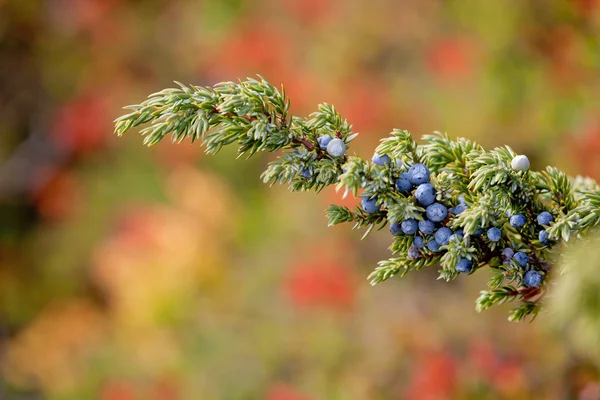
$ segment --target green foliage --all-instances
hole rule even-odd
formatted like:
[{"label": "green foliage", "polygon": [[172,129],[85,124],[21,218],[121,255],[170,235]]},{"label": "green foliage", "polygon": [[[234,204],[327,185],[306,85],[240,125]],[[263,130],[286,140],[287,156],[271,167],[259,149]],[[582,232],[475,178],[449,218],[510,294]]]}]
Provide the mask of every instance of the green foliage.
[{"label": "green foliage", "polygon": [[[354,210],[334,204],[326,211],[330,226],[350,221],[354,229],[365,228],[364,237],[374,229],[411,219],[422,221],[425,209],[416,200],[412,192],[401,193],[396,187],[396,181],[413,164],[424,163],[431,172],[430,180],[437,192],[436,201],[451,210],[442,224],[457,232],[439,251],[426,246],[417,251],[417,257],[410,256],[414,235],[395,235],[389,250],[397,257],[379,262],[378,267],[368,276],[372,285],[428,266],[441,265],[439,279],[451,280],[460,275],[455,266],[464,258],[474,263],[470,273],[488,266],[493,274],[488,282],[489,290],[482,291],[475,307],[479,312],[497,304],[520,301],[508,318],[517,322],[538,313],[553,270],[554,256],[559,244],[600,225],[600,193],[596,182],[581,178],[572,179],[552,166],[541,172],[513,169],[511,163],[517,154],[507,146],[487,151],[477,144],[464,138],[453,140],[441,133],[423,136],[424,144],[419,145],[406,130],[395,130],[376,148],[376,153],[389,156],[391,161],[383,166],[372,164],[356,156],[333,156],[319,146],[318,138],[325,135],[343,140],[346,146],[356,137],[351,126],[331,105],[321,104],[307,119],[288,115],[290,103],[282,87],[280,91],[261,78],[234,83],[226,82],[211,87],[183,86],[154,93],[142,104],[125,107],[133,111],[115,120],[115,132],[120,135],[134,127],[145,124],[141,132],[145,144],[154,145],[170,134],[173,141],[201,140],[208,153],[216,153],[225,145],[236,143],[239,156],[250,156],[259,151],[284,152],[274,161],[270,162],[262,176],[264,183],[288,184],[291,191],[320,190],[330,185],[353,195],[376,200],[380,211],[368,213],[360,206]],[[521,265],[514,259],[505,261],[502,254],[504,247],[524,253],[530,258],[526,266]],[[540,287],[527,287],[524,277],[528,270],[537,270],[544,279]],[[554,220],[549,226],[540,227],[535,217],[544,210],[552,213]],[[521,213],[528,222],[520,229],[510,226],[509,216]],[[489,240],[484,232],[494,226],[503,232],[499,241]],[[550,242],[542,243],[537,236],[543,228],[548,231]],[[459,196],[467,208],[455,215],[452,210],[459,202]],[[425,242],[435,240],[431,235],[422,235]]]}]

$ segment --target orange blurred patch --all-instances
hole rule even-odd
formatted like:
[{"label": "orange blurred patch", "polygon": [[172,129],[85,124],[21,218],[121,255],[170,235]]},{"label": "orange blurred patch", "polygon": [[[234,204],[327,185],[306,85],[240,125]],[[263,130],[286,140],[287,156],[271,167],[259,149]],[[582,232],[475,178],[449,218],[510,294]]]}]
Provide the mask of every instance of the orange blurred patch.
[{"label": "orange blurred patch", "polygon": [[457,385],[457,363],[453,356],[447,351],[441,351],[427,354],[417,359],[413,366],[413,374],[406,393],[406,399],[415,400],[438,400],[451,398],[454,391]]},{"label": "orange blurred patch", "polygon": [[106,383],[100,388],[99,399],[102,400],[135,400],[136,398],[134,387],[128,382],[111,381]]},{"label": "orange blurred patch", "polygon": [[309,397],[304,396],[300,394],[297,390],[290,386],[282,383],[277,383],[279,384],[275,384],[269,388],[266,398],[266,400],[309,400]]},{"label": "orange blurred patch", "polygon": [[600,122],[596,121],[591,121],[584,126],[580,132],[573,135],[576,139],[571,141],[569,146],[572,160],[577,165],[577,169],[582,174],[596,179],[600,178]]},{"label": "orange blurred patch", "polygon": [[451,37],[447,38],[443,38],[433,43],[426,53],[426,61],[429,68],[433,75],[443,81],[450,82],[464,79],[470,76],[473,71],[473,47],[466,39],[456,37],[454,38]]},{"label": "orange blurred patch", "polygon": [[40,215],[47,220],[61,220],[71,215],[76,211],[80,204],[82,192],[80,184],[77,178],[69,170],[63,169],[60,170],[45,171],[46,178],[40,179],[44,184],[33,193],[34,202]]}]

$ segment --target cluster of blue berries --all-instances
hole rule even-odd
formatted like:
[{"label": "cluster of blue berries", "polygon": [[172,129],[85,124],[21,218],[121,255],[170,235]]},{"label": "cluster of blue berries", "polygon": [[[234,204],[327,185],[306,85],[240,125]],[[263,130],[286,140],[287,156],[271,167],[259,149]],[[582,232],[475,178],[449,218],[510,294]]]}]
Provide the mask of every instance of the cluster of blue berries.
[{"label": "cluster of blue berries", "polygon": [[[442,246],[446,245],[455,238],[462,239],[463,235],[462,228],[454,232],[449,228],[445,226],[449,216],[459,214],[468,209],[463,198],[459,199],[459,203],[453,208],[449,208],[440,202],[436,201],[436,190],[430,182],[430,170],[422,163],[413,164],[407,171],[402,172],[395,182],[396,189],[405,195],[412,194],[419,205],[425,208],[423,220],[410,219],[390,224],[390,231],[394,236],[401,235],[415,236],[407,254],[408,259],[418,259],[425,247],[432,253],[439,253]],[[372,198],[363,197],[361,201],[362,207],[367,213],[372,214],[379,212],[381,208],[376,197]],[[456,267],[458,271],[467,273],[471,271],[473,265],[472,261],[465,258],[460,260]],[[376,154],[372,158],[373,164],[383,166],[392,162],[389,156]]]},{"label": "cluster of blue berries", "polygon": [[[459,228],[454,231],[447,226],[451,217],[460,214],[468,208],[463,195],[459,196],[458,203],[452,209],[438,200],[436,190],[430,182],[430,171],[426,165],[418,163],[412,165],[408,170],[401,172],[395,183],[395,188],[401,193],[407,196],[414,196],[416,203],[425,209],[422,220],[410,219],[390,224],[390,232],[395,236],[402,235],[413,236],[412,244],[407,252],[407,258],[412,260],[417,259],[423,255],[425,249],[432,253],[438,253],[453,240],[462,240],[464,235],[463,229]],[[523,279],[524,285],[528,287],[540,287],[544,276],[530,265],[530,257],[523,251],[514,251],[511,247],[502,249],[501,254],[504,264],[510,264],[513,260],[522,268],[527,270]],[[486,229],[480,228],[471,236],[478,239],[485,233],[489,244],[485,247],[495,249],[491,244],[500,242],[503,238],[503,233],[501,227],[493,226]],[[377,197],[363,197],[361,201],[362,207],[369,214],[374,214],[381,211],[381,206],[378,202]],[[477,261],[468,258],[460,258],[454,267],[457,272],[469,274],[472,270]],[[522,214],[515,214],[509,217],[509,224],[516,229],[523,229],[527,223],[527,218]],[[543,228],[553,222],[553,216],[545,210],[537,216],[537,224]],[[392,161],[388,155],[375,154],[372,159],[372,163],[379,166],[391,165]],[[549,243],[547,230],[542,229],[539,233],[539,239],[542,244]]]}]

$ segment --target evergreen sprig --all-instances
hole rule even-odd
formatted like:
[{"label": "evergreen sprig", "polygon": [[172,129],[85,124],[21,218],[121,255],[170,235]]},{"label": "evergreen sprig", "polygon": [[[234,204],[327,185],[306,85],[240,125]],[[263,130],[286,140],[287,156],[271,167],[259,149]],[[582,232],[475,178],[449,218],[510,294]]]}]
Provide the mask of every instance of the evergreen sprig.
[{"label": "evergreen sprig", "polygon": [[554,265],[554,258],[558,245],[600,226],[600,190],[595,181],[585,178],[571,178],[552,166],[541,172],[530,170],[528,158],[518,155],[508,146],[487,151],[475,142],[462,138],[454,140],[439,132],[423,136],[423,144],[418,144],[408,131],[395,129],[379,145],[371,162],[347,153],[348,145],[356,136],[351,125],[329,104],[319,104],[317,111],[306,118],[289,115],[290,102],[283,87],[279,90],[260,77],[238,82],[226,82],[210,87],[182,85],[152,94],[142,103],[125,107],[131,111],[115,120],[115,132],[120,135],[137,126],[144,125],[140,132],[146,145],[154,145],[170,135],[173,142],[200,141],[209,154],[217,153],[224,145],[236,144],[239,156],[251,156],[259,151],[283,152],[276,160],[269,163],[261,178],[268,184],[287,184],[292,191],[320,190],[331,185],[361,198],[361,205],[354,210],[334,204],[326,210],[330,226],[348,222],[353,224],[353,229],[364,228],[366,237],[376,226],[380,229],[389,224],[394,239],[389,249],[396,257],[382,261],[368,277],[372,285],[429,266],[440,265],[439,279],[452,280],[462,273],[469,274],[488,266],[493,274],[488,282],[489,290],[482,291],[475,307],[479,312],[497,304],[518,301],[519,305],[511,312],[509,320],[519,321],[538,314]]}]

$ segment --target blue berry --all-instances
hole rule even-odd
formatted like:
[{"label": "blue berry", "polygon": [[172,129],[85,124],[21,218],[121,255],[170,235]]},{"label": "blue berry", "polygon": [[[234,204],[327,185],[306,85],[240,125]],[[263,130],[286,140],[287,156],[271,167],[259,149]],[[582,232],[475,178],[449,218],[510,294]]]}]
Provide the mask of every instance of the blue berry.
[{"label": "blue berry", "polygon": [[391,234],[395,236],[400,234],[401,232],[401,227],[400,223],[393,223],[391,224],[390,225],[390,230]]},{"label": "blue berry", "polygon": [[425,165],[421,164],[415,164],[411,166],[408,172],[409,176],[409,179],[413,184],[418,185],[426,182],[429,180],[430,174],[429,169]]},{"label": "blue berry", "polygon": [[407,235],[411,235],[416,233],[418,228],[418,224],[416,220],[412,219],[410,219],[402,221],[401,225],[401,229],[403,233]]},{"label": "blue berry", "polygon": [[399,191],[403,193],[407,193],[411,191],[413,187],[413,185],[408,178],[408,173],[403,173],[401,177],[396,180],[396,186]]},{"label": "blue berry", "polygon": [[420,184],[417,188],[415,192],[415,196],[417,200],[420,204],[424,206],[428,206],[435,202],[436,191],[430,183],[423,183],[425,184]]},{"label": "blue berry", "polygon": [[504,264],[508,264],[513,257],[514,255],[514,250],[510,248],[506,248],[502,250],[502,254],[503,262]]},{"label": "blue berry", "polygon": [[457,230],[450,236],[449,241],[456,240],[454,239],[461,240],[462,240],[464,236],[463,234],[464,232],[462,228],[461,228]]},{"label": "blue berry", "polygon": [[538,224],[543,226],[548,225],[553,221],[553,217],[551,213],[546,211],[544,211],[537,216],[537,220]]},{"label": "blue berry", "polygon": [[459,204],[465,204],[465,197],[462,193],[460,196],[459,194],[458,200]]},{"label": "blue berry", "polygon": [[538,272],[534,270],[531,270],[527,272],[526,273],[524,277],[523,282],[527,287],[539,287],[541,284],[543,279],[542,275]]},{"label": "blue berry", "polygon": [[434,222],[441,222],[445,220],[448,214],[447,208],[443,205],[439,203],[433,203],[426,208],[426,215],[428,219]]},{"label": "blue berry", "polygon": [[377,199],[376,197],[369,199],[365,197],[364,196],[361,200],[361,202],[362,206],[367,213],[371,214],[379,212],[381,206],[377,204]]},{"label": "blue berry", "polygon": [[483,228],[478,228],[473,234],[472,236],[477,237],[481,236],[485,231]]},{"label": "blue berry", "polygon": [[439,252],[440,248],[440,244],[435,241],[436,240],[431,240],[426,243],[427,248],[432,252],[435,252],[433,253]]},{"label": "blue berry", "polygon": [[323,135],[318,138],[317,141],[321,149],[325,150],[327,149],[327,145],[330,143],[333,138],[331,136],[327,135]]},{"label": "blue berry", "polygon": [[391,162],[391,160],[389,156],[387,155],[380,155],[378,154],[376,152],[372,158],[372,163],[376,165],[383,166],[385,166],[385,164],[390,164]]},{"label": "blue berry", "polygon": [[343,140],[339,139],[340,138],[336,138],[331,140],[327,146],[327,151],[331,156],[336,157],[340,157],[344,155],[346,151],[346,146]]},{"label": "blue berry", "polygon": [[452,209],[451,210],[454,215],[458,215],[465,211],[468,207],[464,204],[462,203],[460,203],[457,205]]},{"label": "blue berry", "polygon": [[455,267],[456,271],[463,273],[470,273],[473,265],[472,261],[465,258],[461,258],[457,265]]},{"label": "blue berry", "polygon": [[435,234],[435,241],[440,245],[446,245],[449,243],[449,239],[452,234],[452,230],[446,227],[443,227],[437,230]]},{"label": "blue berry", "polygon": [[413,241],[413,245],[419,249],[424,247],[425,245],[423,238],[420,236],[415,236]]},{"label": "blue berry", "polygon": [[516,214],[510,217],[510,225],[513,227],[517,228],[521,228],[525,225],[526,221],[526,218],[521,214]]},{"label": "blue berry", "polygon": [[526,266],[529,261],[529,257],[525,253],[521,252],[518,252],[514,254],[514,258],[516,262],[522,266]]},{"label": "blue berry", "polygon": [[308,178],[312,177],[312,173],[310,169],[306,167],[304,167],[303,169],[302,167],[301,173],[303,177],[308,179]]},{"label": "blue berry", "polygon": [[429,235],[433,233],[435,229],[435,223],[431,221],[427,220],[423,220],[419,221],[418,226],[420,232],[426,235]]},{"label": "blue berry", "polygon": [[543,231],[540,231],[538,236],[539,240],[542,244],[548,244],[549,242],[549,235],[547,231],[545,230],[541,230]]},{"label": "blue berry", "polygon": [[502,233],[500,229],[496,227],[492,227],[487,231],[487,235],[488,239],[494,242],[498,242],[500,239],[502,235]]},{"label": "blue berry", "polygon": [[413,246],[411,247],[410,247],[407,253],[407,255],[409,259],[417,259],[419,256],[419,250],[417,247]]}]

